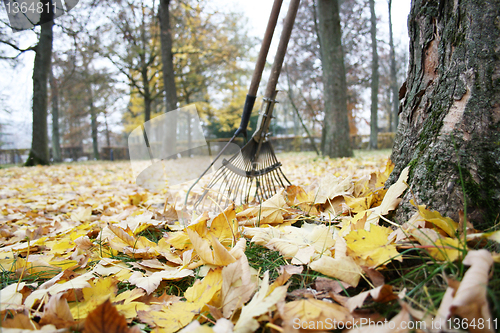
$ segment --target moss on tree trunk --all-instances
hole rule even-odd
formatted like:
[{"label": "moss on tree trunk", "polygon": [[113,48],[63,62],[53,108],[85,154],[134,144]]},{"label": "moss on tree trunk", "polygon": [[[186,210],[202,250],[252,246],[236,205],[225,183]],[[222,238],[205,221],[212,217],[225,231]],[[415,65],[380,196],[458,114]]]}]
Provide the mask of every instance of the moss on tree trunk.
[{"label": "moss on tree trunk", "polygon": [[[400,172],[407,165],[411,165],[409,181],[411,191],[407,191],[397,213],[398,222],[403,222],[410,216],[413,209],[409,201],[415,197],[418,204],[424,204],[458,221],[459,211],[464,209],[464,189],[467,202],[467,218],[473,222],[477,228],[484,228],[498,222],[500,208],[500,2],[481,0],[413,0],[409,20],[410,48],[410,61],[405,94],[400,107],[399,127],[391,158],[397,164],[387,184],[394,183]],[[460,181],[460,171],[462,172],[464,186]]]}]

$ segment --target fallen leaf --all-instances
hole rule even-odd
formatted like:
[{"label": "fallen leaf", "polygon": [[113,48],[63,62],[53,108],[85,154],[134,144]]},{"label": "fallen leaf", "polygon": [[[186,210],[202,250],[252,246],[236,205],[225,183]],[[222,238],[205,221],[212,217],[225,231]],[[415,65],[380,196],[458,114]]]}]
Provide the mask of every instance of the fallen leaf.
[{"label": "fallen leaf", "polygon": [[84,333],[128,333],[129,331],[128,327],[127,322],[124,316],[120,315],[116,309],[109,300],[107,300],[97,307],[91,312],[88,315],[84,323]]},{"label": "fallen leaf", "polygon": [[358,295],[349,298],[346,303],[346,306],[350,312],[357,308],[362,307],[367,297],[370,296],[372,297],[374,301],[381,303],[385,303],[399,298],[397,295],[393,293],[391,285],[382,285],[375,288],[358,294]]},{"label": "fallen leaf", "polygon": [[338,259],[326,256],[322,256],[322,257],[315,261],[309,264],[310,268],[316,271],[331,277],[333,277],[345,282],[354,287],[358,285],[359,280],[361,276],[362,271],[358,264],[350,257],[346,257],[341,259]]},{"label": "fallen leaf", "polygon": [[[303,300],[294,301],[286,303],[280,313],[281,316],[284,322],[285,331],[291,331],[293,327],[296,329],[300,328],[306,330],[332,330],[337,329],[337,324],[353,323],[353,318],[347,309],[340,305],[319,300],[313,299],[301,299]],[[339,325],[339,327],[344,327],[344,325]]]},{"label": "fallen leaf", "polygon": [[389,213],[389,211],[394,210],[399,204],[402,199],[398,197],[400,197],[407,188],[406,182],[408,178],[409,171],[409,166],[402,170],[400,175],[398,179],[394,184],[390,186],[386,193],[382,202],[378,207],[374,208],[372,212],[368,218],[365,227],[368,231],[371,224],[378,224],[380,214],[381,215],[385,215]]},{"label": "fallen leaf", "polygon": [[401,261],[402,259],[394,244],[388,238],[392,231],[392,229],[376,225],[372,225],[369,231],[363,229],[352,231],[347,235],[345,237],[348,248],[352,251],[354,255],[360,257],[366,264],[366,266],[373,268],[383,264],[393,259]]},{"label": "fallen leaf", "polygon": [[[487,294],[488,278],[493,262],[491,254],[486,250],[471,250],[463,260],[463,265],[469,265],[470,267],[465,274],[457,289],[453,292],[448,290],[456,288],[448,287],[445,297],[438,311],[438,317],[447,319],[452,315],[456,315],[464,319],[469,323],[476,322],[481,319],[485,322],[490,322],[492,318],[487,299]],[[469,325],[470,332],[494,332],[493,328],[487,325],[483,327],[474,327]]]},{"label": "fallen leaf", "polygon": [[254,296],[250,302],[242,308],[239,318],[234,327],[234,333],[247,333],[254,332],[259,327],[259,323],[255,318],[269,311],[271,307],[272,307],[285,298],[287,290],[287,286],[281,286],[276,288],[268,295],[269,285],[269,273],[266,271],[259,290]]},{"label": "fallen leaf", "polygon": [[239,308],[249,300],[257,286],[256,281],[252,281],[252,277],[249,265],[246,256],[242,256],[239,260],[223,268],[222,273],[221,306],[222,305],[223,316],[228,319],[233,312],[233,311]]}]

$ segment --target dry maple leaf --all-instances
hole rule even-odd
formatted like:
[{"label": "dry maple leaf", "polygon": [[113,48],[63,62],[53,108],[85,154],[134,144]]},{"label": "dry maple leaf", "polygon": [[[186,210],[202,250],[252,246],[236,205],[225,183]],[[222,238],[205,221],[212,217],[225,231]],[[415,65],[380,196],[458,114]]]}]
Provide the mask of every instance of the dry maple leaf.
[{"label": "dry maple leaf", "polygon": [[225,267],[222,271],[222,280],[221,299],[223,316],[228,319],[233,312],[233,311],[239,308],[249,300],[257,286],[257,282],[252,279],[251,271],[246,257],[244,254],[239,260]]},{"label": "dry maple leaf", "polygon": [[[406,333],[415,332],[408,327],[420,327],[424,326],[428,328],[432,328],[432,324],[429,319],[425,317],[423,312],[413,309],[404,302],[400,302],[402,308],[400,312],[390,320],[382,321],[383,325],[373,325],[373,324],[355,328],[348,331],[350,333]],[[409,324],[413,321],[413,326]],[[420,322],[420,326],[416,326]]]},{"label": "dry maple leaf", "polygon": [[346,303],[346,306],[350,312],[357,308],[362,307],[367,297],[370,296],[372,297],[374,301],[381,303],[389,302],[389,301],[397,299],[399,297],[393,293],[391,285],[382,285],[375,288],[361,293],[355,296],[349,298]]},{"label": "dry maple leaf", "polygon": [[451,237],[454,237],[456,234],[458,226],[458,223],[454,222],[451,218],[443,217],[439,212],[435,211],[431,211],[425,208],[425,205],[417,205],[418,212],[424,220],[433,224],[437,227],[443,230],[447,234]]},{"label": "dry maple leaf", "polygon": [[386,193],[382,202],[378,207],[374,208],[372,212],[369,216],[365,225],[365,229],[369,230],[371,224],[378,224],[379,219],[381,215],[385,215],[389,213],[389,211],[394,210],[399,204],[402,199],[398,197],[400,197],[406,189],[408,187],[406,183],[408,177],[409,171],[409,166],[402,170],[400,175],[398,179],[394,184],[390,186]]},{"label": "dry maple leaf", "polygon": [[294,301],[286,303],[283,307],[279,309],[282,318],[284,322],[285,331],[292,331],[292,328],[298,329],[299,328],[313,330],[332,330],[337,328],[336,324],[352,323],[353,318],[347,309],[340,305],[319,300],[313,299],[301,299],[303,300]]},{"label": "dry maple leaf", "polygon": [[[480,318],[485,322],[490,322],[492,318],[487,299],[487,293],[488,277],[493,261],[491,254],[486,250],[474,250],[469,252],[462,263],[470,266],[461,282],[456,284],[458,287],[449,286],[440,306],[436,317],[445,321],[452,315],[456,315],[467,320],[468,323],[477,322]],[[470,332],[494,332],[494,329],[485,324],[481,329],[475,327],[469,326]]]},{"label": "dry maple leaf", "polygon": [[258,218],[260,224],[278,224],[283,223],[283,213],[286,209],[286,204],[283,193],[283,189],[273,196],[258,206],[251,207],[235,215],[240,218],[242,217],[251,218]]},{"label": "dry maple leaf", "polygon": [[309,264],[309,267],[314,270],[328,276],[333,277],[345,282],[354,287],[358,285],[361,275],[362,271],[360,267],[351,257],[347,257],[339,259],[326,256],[322,256],[322,257],[315,261]]},{"label": "dry maple leaf", "polygon": [[259,325],[258,321],[253,318],[260,316],[268,311],[279,302],[284,300],[287,290],[287,286],[281,286],[276,288],[270,293],[268,293],[269,289],[269,273],[266,271],[260,288],[249,303],[242,308],[239,318],[234,327],[234,333],[248,333],[253,332],[258,329]]},{"label": "dry maple leaf", "polygon": [[369,231],[362,229],[353,231],[344,237],[348,248],[352,251],[353,255],[361,258],[366,266],[373,268],[383,264],[392,259],[402,261],[401,257],[396,249],[396,245],[392,241],[388,239],[389,235],[392,233],[392,229],[376,225],[372,225]]},{"label": "dry maple leaf", "polygon": [[353,188],[352,177],[350,176],[344,179],[341,177],[336,177],[329,174],[321,179],[319,187],[315,193],[315,197],[314,204],[325,204],[328,200],[333,199],[338,196],[349,195],[352,193]]},{"label": "dry maple leaf", "polygon": [[84,333],[130,333],[141,332],[136,328],[128,329],[126,318],[118,313],[118,312],[108,299],[89,313],[84,323]]}]

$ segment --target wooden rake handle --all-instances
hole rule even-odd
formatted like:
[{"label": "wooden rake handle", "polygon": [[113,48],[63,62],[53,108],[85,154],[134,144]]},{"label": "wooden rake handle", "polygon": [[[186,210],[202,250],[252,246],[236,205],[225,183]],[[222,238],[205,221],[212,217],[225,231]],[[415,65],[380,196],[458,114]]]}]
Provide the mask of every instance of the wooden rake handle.
[{"label": "wooden rake handle", "polygon": [[[273,101],[276,96],[276,90],[277,84],[281,71],[284,59],[291,34],[300,2],[300,0],[291,0],[285,20],[278,47],[271,70],[269,81],[268,81],[265,93],[265,98],[268,101]],[[259,128],[255,133],[253,137],[255,140],[261,143],[268,131],[272,116],[273,106],[274,103],[268,103],[264,111],[264,115]]]},{"label": "wooden rake handle", "polygon": [[265,97],[268,98],[272,98],[276,89],[277,83],[279,78],[287,48],[293,27],[300,2],[300,0],[291,0],[289,6],[286,18],[285,19],[283,29],[281,34],[277,52],[275,56],[273,65],[271,71],[270,77],[266,88]]},{"label": "wooden rake handle", "polygon": [[279,15],[283,0],[275,0],[271,12],[266,29],[264,37],[262,41],[261,47],[251,81],[248,93],[246,97],[245,103],[243,108],[243,112],[240,125],[235,135],[242,133],[246,136],[246,132],[256,98],[257,93],[268,53]]}]

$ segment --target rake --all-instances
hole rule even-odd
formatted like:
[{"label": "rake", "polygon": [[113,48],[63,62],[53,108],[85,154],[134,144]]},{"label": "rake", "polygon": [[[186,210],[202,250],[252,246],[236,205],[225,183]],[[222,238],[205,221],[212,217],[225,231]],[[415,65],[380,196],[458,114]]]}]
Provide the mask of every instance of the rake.
[{"label": "rake", "polygon": [[[237,154],[233,155],[229,160],[223,159],[222,164],[199,199],[195,204],[195,209],[202,206],[207,208],[206,201],[210,206],[213,202],[220,206],[226,206],[231,202],[246,203],[253,199],[260,201],[267,199],[276,193],[279,189],[291,184],[281,169],[282,164],[276,157],[269,138],[269,129],[277,93],[276,88],[291,33],[299,5],[301,0],[291,0],[285,20],[278,47],[265,93],[263,104],[258,123],[258,128],[250,139]],[[246,127],[251,114],[246,115],[244,110],[241,123]],[[190,191],[199,180],[214,163],[214,162],[207,169],[190,188],[186,196],[186,202]],[[227,147],[241,129],[241,125],[233,137],[223,150]],[[222,150],[214,160],[220,157]]]}]

